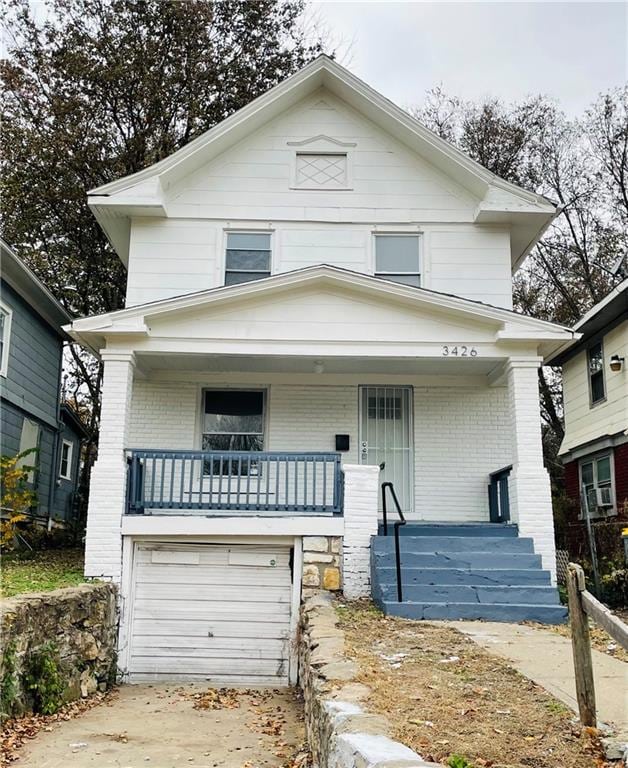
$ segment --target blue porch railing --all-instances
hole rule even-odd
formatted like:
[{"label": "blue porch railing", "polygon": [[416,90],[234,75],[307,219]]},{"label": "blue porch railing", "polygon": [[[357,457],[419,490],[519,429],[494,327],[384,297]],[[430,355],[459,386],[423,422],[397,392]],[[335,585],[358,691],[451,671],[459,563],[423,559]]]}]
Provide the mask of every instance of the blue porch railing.
[{"label": "blue porch railing", "polygon": [[502,523],[510,522],[509,477],[512,470],[512,464],[494,472],[489,475],[488,495],[489,505],[489,517],[491,522]]},{"label": "blue porch railing", "polygon": [[152,450],[131,450],[127,452],[129,466],[127,496],[127,514],[182,514],[200,511],[252,513],[256,512],[333,515],[342,513],[342,479],[339,453],[252,452],[208,452]]}]

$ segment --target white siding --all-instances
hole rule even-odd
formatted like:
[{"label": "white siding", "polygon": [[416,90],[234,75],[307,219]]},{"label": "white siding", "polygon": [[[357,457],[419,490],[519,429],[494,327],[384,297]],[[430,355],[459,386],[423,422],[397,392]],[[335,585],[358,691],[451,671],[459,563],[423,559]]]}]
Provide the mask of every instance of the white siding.
[{"label": "white siding", "polygon": [[616,354],[628,361],[628,320],[606,334],[603,339],[605,387],[607,399],[591,408],[587,367],[587,353],[585,349],[563,365],[563,391],[565,415],[565,436],[561,449],[561,454],[589,441],[608,435],[612,435],[628,429],[628,376],[626,372],[626,362],[620,372],[611,372],[609,365],[610,357]]},{"label": "white siding", "polygon": [[[272,273],[285,272],[316,264],[325,263],[372,275],[374,231],[421,231],[423,240],[422,285],[432,289],[511,308],[510,241],[508,227],[480,226],[472,223],[477,200],[452,180],[332,97],[322,94],[301,104],[166,191],[167,219],[136,219],[132,220],[127,293],[127,306],[223,285],[225,229],[269,229],[273,231]],[[297,147],[290,144],[319,135],[329,136],[346,143],[352,172],[351,189],[339,191],[324,189],[293,189],[292,172]],[[328,142],[330,150],[343,150]]]}]

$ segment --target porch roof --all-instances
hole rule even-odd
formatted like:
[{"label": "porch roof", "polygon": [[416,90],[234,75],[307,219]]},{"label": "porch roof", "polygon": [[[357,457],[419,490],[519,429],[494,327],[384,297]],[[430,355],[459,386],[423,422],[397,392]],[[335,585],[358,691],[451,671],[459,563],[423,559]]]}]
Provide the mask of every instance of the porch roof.
[{"label": "porch roof", "polygon": [[[214,343],[211,352],[226,353],[217,342],[234,342],[228,354],[274,354],[270,349],[253,351],[235,342],[305,342],[312,348],[293,351],[300,356],[317,355],[316,342],[337,346],[338,355],[354,357],[377,357],[382,344],[387,345],[383,358],[394,356],[394,347],[405,348],[400,357],[433,356],[417,349],[421,343],[436,344],[489,343],[495,345],[525,345],[539,355],[549,355],[572,343],[579,335],[571,329],[480,302],[422,288],[413,287],[325,264],[275,275],[245,284],[219,287],[135,306],[114,312],[75,320],[64,329],[78,341],[96,349],[123,344],[129,351],[194,353],[211,351],[198,345],[184,348],[181,343],[211,339]],[[329,315],[319,311],[322,298],[330,295],[338,298]],[[158,351],[155,341],[168,338],[168,344]],[[371,325],[371,336],[360,325],[361,319]],[[270,320],[264,325],[270,307],[273,312],[272,334]],[[340,347],[352,344],[350,355]],[[286,354],[278,345],[275,354]],[[373,339],[373,327],[379,331]]]}]

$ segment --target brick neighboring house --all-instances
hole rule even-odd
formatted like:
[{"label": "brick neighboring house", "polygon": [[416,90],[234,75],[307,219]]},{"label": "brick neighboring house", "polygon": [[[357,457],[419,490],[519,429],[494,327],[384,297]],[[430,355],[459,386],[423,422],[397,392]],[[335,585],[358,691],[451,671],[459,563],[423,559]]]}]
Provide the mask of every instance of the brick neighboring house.
[{"label": "brick neighboring house", "polygon": [[595,522],[599,538],[600,555],[620,551],[620,531],[628,522],[628,374],[626,369],[628,360],[628,279],[625,279],[579,321],[574,328],[582,335],[575,344],[565,351],[548,359],[549,365],[562,366],[565,434],[559,453],[564,464],[566,493],[572,502],[567,521],[567,545],[572,553],[588,556],[588,546],[585,528],[585,515]]},{"label": "brick neighboring house", "polygon": [[[512,307],[512,276],[557,212],[554,203],[494,176],[324,55],[171,156],[138,173],[89,192],[89,205],[128,270],[126,308],[106,315],[75,320],[67,331],[102,354],[104,373],[99,453],[91,478],[86,544],[86,575],[118,581],[123,602],[119,663],[128,680],[196,677],[226,682],[283,683],[296,677],[293,641],[301,590],[342,587],[349,597],[371,594],[387,612],[419,617],[560,620],[565,616],[554,587],[555,552],[549,479],[543,465],[537,371],[543,358],[574,340],[572,330],[515,313]],[[397,600],[391,538],[378,534],[382,482],[392,483],[408,522],[403,535],[404,600]]]}]

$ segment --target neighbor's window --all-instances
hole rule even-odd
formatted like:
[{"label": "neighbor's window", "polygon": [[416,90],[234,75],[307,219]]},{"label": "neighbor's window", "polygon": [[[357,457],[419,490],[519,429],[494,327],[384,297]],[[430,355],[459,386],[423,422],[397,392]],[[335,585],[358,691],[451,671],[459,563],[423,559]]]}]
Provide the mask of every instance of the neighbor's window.
[{"label": "neighbor's window", "polygon": [[[237,451],[262,451],[264,442],[264,416],[265,394],[264,390],[205,390],[204,395],[202,450],[210,452]],[[257,474],[257,463],[240,459],[231,461],[230,474]],[[205,462],[205,474],[226,473],[229,467],[226,461],[215,460],[211,462]]]},{"label": "neighbor's window", "polygon": [[7,376],[11,321],[12,313],[5,305],[0,305],[0,375]]},{"label": "neighbor's window", "polygon": [[612,454],[606,454],[594,458],[581,461],[580,467],[583,505],[590,516],[596,516],[607,515],[616,513],[614,501],[612,470]]},{"label": "neighbor's window", "polygon": [[418,287],[421,281],[420,264],[420,235],[394,235],[375,235],[375,276],[383,278],[407,285]]},{"label": "neighbor's window", "polygon": [[588,371],[590,395],[590,401],[592,405],[605,400],[604,362],[603,349],[601,341],[590,346],[587,353]]},{"label": "neighbor's window", "polygon": [[296,187],[311,189],[346,189],[348,185],[347,153],[296,153]]},{"label": "neighbor's window", "polygon": [[61,478],[68,480],[72,480],[72,461],[73,445],[71,441],[63,440],[61,448],[60,467],[59,473]]},{"label": "neighbor's window", "polygon": [[34,467],[28,472],[27,479],[28,483],[35,485],[37,480],[38,454],[34,449],[39,449],[40,443],[40,427],[38,423],[25,417],[22,424],[20,439],[19,452],[21,454],[28,451],[32,451],[17,462],[19,467]]},{"label": "neighbor's window", "polygon": [[228,232],[227,237],[225,280],[225,285],[232,285],[251,281],[270,276],[271,272],[271,233],[240,232]]}]

